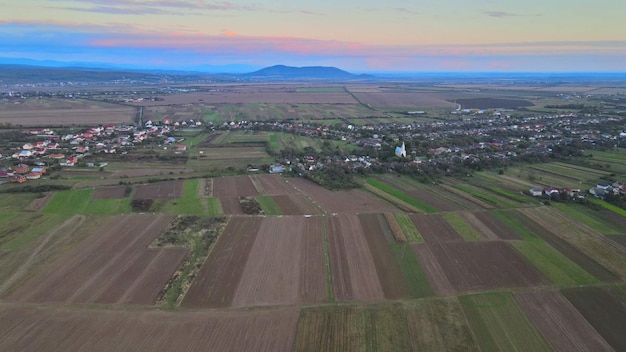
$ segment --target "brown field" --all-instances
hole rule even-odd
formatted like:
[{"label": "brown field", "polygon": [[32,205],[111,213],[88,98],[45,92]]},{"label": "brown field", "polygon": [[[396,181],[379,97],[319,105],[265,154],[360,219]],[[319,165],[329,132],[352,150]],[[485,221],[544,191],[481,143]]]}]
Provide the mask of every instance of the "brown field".
[{"label": "brown field", "polygon": [[[500,221],[496,216],[489,212],[476,212],[472,213],[467,213],[466,219],[473,217],[478,220],[478,223],[471,221],[469,222],[482,232],[487,238],[492,239],[491,234],[497,236],[497,238],[505,240],[519,240],[521,239],[517,233],[512,229],[505,224]],[[481,222],[483,226],[475,226],[480,224]]]},{"label": "brown field", "polygon": [[337,301],[348,301],[352,300],[370,302],[383,300],[384,294],[377,272],[375,263],[358,216],[346,214],[328,217],[328,228],[329,248],[334,296]]},{"label": "brown field", "polygon": [[456,103],[460,104],[463,109],[479,109],[502,108],[511,109],[530,106],[534,106],[534,104],[528,100],[495,98],[481,97],[482,98],[477,98],[455,99]]},{"label": "brown field", "polygon": [[438,295],[448,296],[453,294],[455,290],[442,267],[433,253],[427,244],[411,244],[411,247],[422,266],[430,284]]},{"label": "brown field", "polygon": [[455,109],[457,105],[448,101],[450,94],[442,93],[403,92],[384,92],[380,93],[372,92],[367,93],[361,92],[357,92],[353,94],[361,102],[369,106],[383,108],[450,108]]},{"label": "brown field", "polygon": [[410,218],[417,229],[427,243],[435,243],[437,242],[463,240],[458,234],[443,217],[437,214],[409,214]]},{"label": "brown field", "polygon": [[307,304],[324,302],[327,298],[326,275],[326,269],[324,263],[324,245],[322,227],[324,218],[320,217],[303,218],[305,217],[270,217],[264,218],[251,250],[232,303],[234,307],[292,304]]},{"label": "brown field", "polygon": [[563,295],[568,299],[600,335],[617,351],[626,351],[626,334],[624,334],[624,328],[626,325],[626,293],[623,287],[587,287],[585,288],[572,288],[562,290]]},{"label": "brown field", "polygon": [[242,277],[244,269],[262,222],[262,217],[232,217],[209,255],[182,301],[180,306],[189,307],[230,307]]},{"label": "brown field", "polygon": [[409,298],[411,295],[403,274],[387,242],[393,242],[393,236],[390,231],[387,224],[382,216],[374,216],[370,214],[361,214],[359,217],[365,238],[369,247],[385,298],[394,300],[396,299]]},{"label": "brown field", "polygon": [[264,147],[221,147],[219,148],[207,148],[199,149],[199,159],[208,160],[239,159],[260,159],[269,157]]},{"label": "brown field", "polygon": [[340,213],[344,212],[351,213],[374,213],[395,212],[399,210],[390,204],[378,199],[374,198],[367,193],[361,190],[337,191],[331,191],[312,182],[301,178],[288,179],[296,188],[309,196],[326,211],[333,213]]},{"label": "brown field", "polygon": [[518,211],[513,211],[508,213],[524,224],[527,229],[542,239],[593,276],[602,281],[612,282],[620,280],[616,275],[565,240],[561,238],[547,228],[541,225],[537,222]]},{"label": "brown field", "polygon": [[606,237],[609,239],[620,245],[626,249],[626,235],[612,235],[614,236]]},{"label": "brown field", "polygon": [[262,86],[254,87],[232,87],[224,88],[214,92],[194,92],[181,94],[163,95],[158,97],[164,100],[152,102],[148,101],[132,104],[139,106],[141,105],[150,107],[166,105],[203,104],[357,104],[353,97],[346,92],[296,92],[294,88],[289,88],[280,90]]},{"label": "brown field", "polygon": [[175,175],[189,173],[194,172],[194,169],[184,168],[141,168],[137,169],[127,169],[119,170],[115,172],[111,175],[111,178],[141,177],[148,176],[154,176]]},{"label": "brown field", "polygon": [[141,185],[136,186],[136,190],[133,199],[153,199],[157,198],[164,199],[173,199],[182,197],[183,185],[183,181],[177,180],[179,181],[169,181],[153,183]]},{"label": "brown field", "polygon": [[258,192],[251,180],[248,176],[234,176],[232,177],[221,177],[212,179],[213,185],[213,196],[219,198],[222,205],[222,208],[225,214],[233,214],[240,215],[244,213],[239,200],[240,197],[249,197],[258,195]]},{"label": "brown field", "polygon": [[9,304],[0,304],[0,351],[57,351],[61,352],[86,351],[207,351],[291,351],[294,345],[299,314],[299,309],[287,308],[269,310],[243,311],[166,312],[160,311],[125,311],[94,309],[77,309],[61,307],[51,307],[33,306],[19,307]]},{"label": "brown field", "polygon": [[120,199],[126,197],[126,186],[116,186],[112,187],[102,187],[94,189],[92,196],[93,199]]},{"label": "brown field", "polygon": [[135,108],[121,105],[89,101],[78,99],[40,99],[30,98],[19,104],[7,103],[0,103],[0,123],[10,123],[15,125],[30,126],[86,125],[109,124],[131,123],[135,115]]},{"label": "brown field", "polygon": [[626,217],[620,215],[614,212],[607,210],[601,210],[600,213],[603,217],[607,218],[610,221],[614,223],[622,226],[625,230],[624,229],[624,234],[626,234]]},{"label": "brown field", "polygon": [[49,266],[42,272],[11,293],[6,299],[10,301],[29,302],[104,303],[149,305],[153,303],[164,286],[187,254],[188,250],[183,248],[147,249],[148,245],[160,234],[173,217],[162,215],[133,215],[131,216],[117,216],[72,251]]},{"label": "brown field", "polygon": [[544,227],[550,230],[551,233],[575,247],[587,256],[604,267],[617,276],[622,280],[626,280],[626,250],[621,246],[610,240],[605,236],[594,231],[585,225],[573,222],[563,214],[552,208],[548,207],[540,207],[542,208],[524,209],[520,209],[521,212]]},{"label": "brown field", "polygon": [[608,344],[570,302],[558,291],[529,291],[516,293],[515,298],[537,329],[555,351],[561,351],[565,352],[576,351],[608,351],[612,349]]},{"label": "brown field", "polygon": [[255,177],[259,182],[263,189],[263,193],[269,195],[286,195],[290,194],[299,193],[297,189],[289,182],[289,180],[279,175],[263,174],[255,175]]},{"label": "brown field", "polygon": [[318,207],[313,204],[305,195],[301,194],[293,194],[289,195],[278,195],[272,197],[279,207],[284,215],[298,215],[321,214],[322,210]]},{"label": "brown field", "polygon": [[435,257],[443,269],[448,279],[457,292],[477,291],[501,288],[522,287],[529,287],[548,284],[548,281],[517,252],[506,243],[498,241],[488,242],[451,242],[428,244]]}]

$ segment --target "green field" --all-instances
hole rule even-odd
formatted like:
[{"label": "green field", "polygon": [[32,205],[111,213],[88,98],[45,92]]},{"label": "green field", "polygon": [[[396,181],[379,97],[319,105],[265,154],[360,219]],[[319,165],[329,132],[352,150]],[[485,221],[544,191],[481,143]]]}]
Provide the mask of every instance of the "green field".
[{"label": "green field", "polygon": [[80,190],[72,190],[56,192],[43,210],[44,213],[63,214],[69,215],[80,214],[86,214],[87,207],[91,200],[93,189],[84,189]]},{"label": "green field", "polygon": [[626,210],[620,208],[605,201],[591,197],[587,197],[588,201],[594,204],[601,206],[601,207],[620,215],[624,217],[626,217]]},{"label": "green field", "polygon": [[481,350],[488,351],[553,351],[549,346],[516,303],[512,294],[507,292],[490,293],[469,295],[459,297],[462,306],[471,328]]},{"label": "green field", "polygon": [[37,194],[31,193],[4,193],[0,195],[0,214],[4,214],[13,212],[17,212],[21,211],[30,203],[36,198],[37,198]]},{"label": "green field", "polygon": [[394,213],[393,215],[398,223],[400,227],[406,238],[409,242],[424,243],[424,239],[423,238],[407,214],[403,213]]},{"label": "green field", "polygon": [[420,263],[416,257],[415,253],[411,249],[409,244],[391,243],[391,249],[408,285],[413,298],[420,298],[434,296],[435,294]]},{"label": "green field", "polygon": [[258,196],[260,197],[256,197],[256,199],[263,211],[266,215],[282,215],[282,211],[278,205],[271,196]]},{"label": "green field", "polygon": [[377,189],[386,193],[397,199],[410,205],[423,212],[430,213],[438,212],[439,210],[423,202],[408,195],[402,191],[395,188],[383,182],[373,178],[368,178],[366,182]]},{"label": "green field", "polygon": [[52,214],[30,213],[23,213],[9,218],[2,221],[2,226],[0,229],[0,248],[5,251],[12,251],[17,250],[27,245],[59,224],[70,216],[63,214]]},{"label": "green field", "polygon": [[167,201],[164,205],[162,211],[169,214],[175,214],[180,215],[184,214],[191,215],[199,215],[214,216],[222,214],[221,205],[218,198],[199,198],[199,193],[200,179],[189,179],[184,181],[183,194],[180,198]]},{"label": "green field", "polygon": [[540,240],[534,240],[530,241],[511,241],[510,244],[517,250],[552,283],[558,286],[577,285],[588,285],[600,283],[600,281],[545,242]]},{"label": "green field", "polygon": [[496,210],[491,212],[497,217],[505,224],[516,232],[520,237],[526,241],[543,241],[539,238],[533,232],[526,228],[523,222],[516,217],[516,213],[509,211],[500,210]]},{"label": "green field", "polygon": [[445,218],[445,219],[458,234],[466,241],[477,241],[482,238],[481,234],[473,227],[464,220],[459,214],[455,213],[445,213],[441,215]]},{"label": "green field", "polygon": [[603,217],[596,211],[582,205],[569,203],[568,204],[553,202],[552,206],[568,216],[574,221],[576,221],[588,226],[594,230],[605,235],[623,235],[624,229],[618,225],[614,224]]}]

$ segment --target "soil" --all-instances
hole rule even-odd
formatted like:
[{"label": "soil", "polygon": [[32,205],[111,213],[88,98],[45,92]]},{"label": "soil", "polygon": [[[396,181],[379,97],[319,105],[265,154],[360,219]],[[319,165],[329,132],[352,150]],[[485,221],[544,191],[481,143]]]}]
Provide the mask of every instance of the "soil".
[{"label": "soil", "polygon": [[292,351],[298,326],[299,310],[292,308],[280,308],[269,310],[243,310],[190,312],[140,311],[105,309],[80,309],[55,306],[17,306],[10,304],[0,304],[0,332],[10,332],[11,338],[0,338],[0,351],[25,351],[76,352],[88,350],[93,352],[124,351],[148,352],[153,351],[188,351],[192,352],[209,351]]},{"label": "soil", "polygon": [[612,349],[610,345],[598,333],[572,304],[558,291],[530,291],[515,293],[515,298],[537,329],[555,351],[569,352],[574,351],[608,351]]},{"label": "soil", "polygon": [[182,197],[183,187],[183,182],[181,179],[176,181],[171,181],[159,182],[142,185],[137,186],[133,199],[174,199]]},{"label": "soil", "polygon": [[289,217],[268,217],[263,220],[251,251],[233,300],[233,307],[294,304],[299,303],[307,304],[324,302],[327,298],[326,275],[324,260],[322,224],[324,219],[320,217],[313,217],[309,218],[288,216]]},{"label": "soil", "polygon": [[[375,266],[385,298],[393,300],[407,298],[411,297],[411,293],[400,268],[388,243],[388,239],[384,235],[385,231],[382,226],[379,217],[366,214],[360,214],[359,218],[367,242],[374,261]],[[391,234],[388,235],[393,238]]]},{"label": "soil", "polygon": [[231,306],[249,256],[262,222],[262,217],[232,217],[228,224],[209,255],[181,303],[182,307],[201,307],[214,308]]},{"label": "soil", "polygon": [[437,214],[410,214],[409,216],[419,232],[427,243],[431,243],[462,240],[460,236],[447,222],[443,217]]},{"label": "soil", "polygon": [[50,265],[37,276],[28,281],[7,297],[8,301],[33,302],[98,303],[133,304],[152,304],[163,287],[187,254],[188,250],[180,248],[148,249],[148,245],[158,236],[172,219],[172,216],[158,215],[113,216],[108,226],[103,227],[71,252],[61,259]]},{"label": "soil", "polygon": [[93,199],[119,199],[127,197],[130,192],[128,190],[129,186],[116,186],[114,187],[108,187],[98,188],[94,189],[92,196]]},{"label": "soil", "polygon": [[343,214],[329,217],[327,225],[334,297],[339,301],[349,301],[353,300],[369,302],[378,301],[384,299],[384,293],[379,280],[375,264],[358,217],[354,215]]}]

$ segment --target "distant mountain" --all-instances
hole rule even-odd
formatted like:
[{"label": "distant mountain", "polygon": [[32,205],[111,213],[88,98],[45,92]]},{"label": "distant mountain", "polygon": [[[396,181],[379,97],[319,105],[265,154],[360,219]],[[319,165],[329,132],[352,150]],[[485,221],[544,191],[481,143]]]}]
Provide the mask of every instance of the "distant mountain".
[{"label": "distant mountain", "polygon": [[250,79],[259,79],[263,80],[282,79],[292,80],[293,79],[310,79],[333,80],[348,80],[370,78],[373,76],[365,75],[359,75],[353,74],[335,67],[314,66],[308,67],[294,67],[282,65],[276,65],[242,75],[244,77]]}]

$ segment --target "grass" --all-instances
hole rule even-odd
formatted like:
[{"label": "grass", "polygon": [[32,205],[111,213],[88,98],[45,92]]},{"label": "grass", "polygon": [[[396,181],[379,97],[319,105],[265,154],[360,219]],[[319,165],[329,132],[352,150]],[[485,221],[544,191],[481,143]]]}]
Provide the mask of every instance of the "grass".
[{"label": "grass", "polygon": [[0,196],[0,214],[2,214],[21,211],[23,209],[37,197],[37,194],[33,193],[5,193]]},{"label": "grass", "polygon": [[219,215],[222,213],[221,205],[218,198],[199,198],[200,179],[187,179],[184,183],[182,196],[180,198],[167,201],[163,208],[163,212],[170,214],[179,214],[214,216]]},{"label": "grass", "polygon": [[459,214],[455,213],[444,213],[443,216],[448,223],[465,241],[479,241],[482,237],[480,233],[463,219]]},{"label": "grass", "polygon": [[490,293],[461,296],[459,300],[480,348],[484,351],[553,351],[535,328],[517,304],[512,294],[507,292]]},{"label": "grass", "polygon": [[600,206],[606,209],[624,217],[626,217],[626,210],[620,208],[605,201],[592,197],[587,197],[588,201],[592,203]]},{"label": "grass", "polygon": [[0,230],[0,243],[2,243],[2,250],[7,251],[15,251],[29,244],[68,218],[65,214],[51,214],[29,213],[12,217],[2,222],[2,230]]},{"label": "grass", "polygon": [[434,296],[435,294],[420,263],[408,244],[391,243],[390,246],[396,260],[399,265],[413,297],[416,298],[420,298]]},{"label": "grass", "polygon": [[266,215],[282,215],[282,211],[278,205],[271,196],[258,196],[260,197],[256,197],[257,201]]},{"label": "grass", "polygon": [[541,241],[541,239],[535,235],[532,231],[528,230],[524,224],[524,223],[515,218],[514,214],[510,212],[501,210],[496,210],[491,212],[498,218],[506,225],[515,231],[520,237],[526,241]]},{"label": "grass", "polygon": [[91,200],[93,189],[83,189],[81,190],[72,190],[56,192],[43,210],[43,213],[72,215],[75,214],[85,214],[87,207]]},{"label": "grass", "polygon": [[576,221],[584,224],[596,231],[605,235],[620,235],[623,233],[623,229],[617,225],[611,227],[612,223],[601,217],[599,213],[584,206],[577,204],[568,204],[553,202],[552,206],[569,217]]},{"label": "grass", "polygon": [[601,282],[544,241],[510,241],[511,245],[518,251],[546,277],[549,281],[558,286],[577,285],[589,285]]},{"label": "grass", "polygon": [[424,239],[423,238],[406,213],[393,213],[395,218],[403,232],[409,242],[424,243]]},{"label": "grass", "polygon": [[397,189],[385,183],[380,181],[373,178],[368,178],[367,183],[377,189],[382,191],[403,202],[408,204],[422,212],[431,213],[438,212],[438,209],[435,208],[408,195],[400,190]]},{"label": "grass", "polygon": [[462,184],[454,184],[453,187],[470,195],[491,204],[495,206],[501,205],[500,204],[500,202],[496,199],[468,185]]},{"label": "grass", "polygon": [[84,211],[85,214],[94,215],[106,215],[125,214],[132,213],[132,211],[129,198],[124,198],[120,199],[94,199],[89,202],[86,207]]}]

